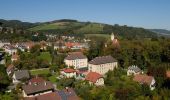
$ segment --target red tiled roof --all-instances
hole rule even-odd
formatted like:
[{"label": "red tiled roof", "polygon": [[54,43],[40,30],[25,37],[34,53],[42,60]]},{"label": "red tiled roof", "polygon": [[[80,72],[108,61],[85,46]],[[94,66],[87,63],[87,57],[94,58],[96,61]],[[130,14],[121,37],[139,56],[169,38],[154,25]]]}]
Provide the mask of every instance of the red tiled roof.
[{"label": "red tiled roof", "polygon": [[77,71],[71,68],[66,68],[62,70],[66,73],[72,73]]},{"label": "red tiled roof", "polygon": [[94,72],[89,72],[86,77],[85,80],[91,81],[91,82],[95,83],[98,79],[104,77],[98,73]]},{"label": "red tiled roof", "polygon": [[139,75],[135,75],[133,79],[135,81],[143,84],[144,83],[150,85],[152,81],[152,80],[155,78],[151,76],[138,74]]},{"label": "red tiled roof", "polygon": [[38,83],[46,81],[41,77],[36,77],[31,79],[30,78],[29,83]]}]

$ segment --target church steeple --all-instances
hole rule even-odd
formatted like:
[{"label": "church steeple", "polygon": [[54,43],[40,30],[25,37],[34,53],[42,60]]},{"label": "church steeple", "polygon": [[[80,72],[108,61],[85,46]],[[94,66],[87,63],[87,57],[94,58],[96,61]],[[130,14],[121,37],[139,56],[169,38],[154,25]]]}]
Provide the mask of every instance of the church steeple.
[{"label": "church steeple", "polygon": [[114,33],[113,34],[112,32],[111,37],[112,42],[115,38],[114,37]]}]

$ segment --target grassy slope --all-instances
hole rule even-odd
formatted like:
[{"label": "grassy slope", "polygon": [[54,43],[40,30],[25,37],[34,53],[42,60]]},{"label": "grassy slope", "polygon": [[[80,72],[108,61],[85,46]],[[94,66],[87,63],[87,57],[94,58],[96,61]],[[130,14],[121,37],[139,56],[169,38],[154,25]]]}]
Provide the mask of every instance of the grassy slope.
[{"label": "grassy slope", "polygon": [[46,60],[49,62],[51,62],[52,59],[50,53],[48,52],[43,52],[40,54],[41,55],[36,58]]},{"label": "grassy slope", "polygon": [[50,73],[49,69],[45,69],[39,70],[40,69],[36,70],[30,70],[31,75],[46,75]]}]

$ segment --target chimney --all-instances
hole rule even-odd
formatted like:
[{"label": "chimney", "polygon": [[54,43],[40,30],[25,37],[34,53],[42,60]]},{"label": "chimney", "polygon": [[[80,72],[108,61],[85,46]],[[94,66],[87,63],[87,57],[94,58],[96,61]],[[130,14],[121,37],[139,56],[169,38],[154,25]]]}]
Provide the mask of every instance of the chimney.
[{"label": "chimney", "polygon": [[45,87],[47,84],[47,82],[45,82]]}]

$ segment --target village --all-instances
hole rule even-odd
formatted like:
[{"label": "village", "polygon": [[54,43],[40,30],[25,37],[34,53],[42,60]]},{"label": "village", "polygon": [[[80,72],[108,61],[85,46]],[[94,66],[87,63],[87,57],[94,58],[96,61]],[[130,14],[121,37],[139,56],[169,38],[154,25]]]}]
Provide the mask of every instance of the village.
[{"label": "village", "polygon": [[[96,57],[91,60],[88,59],[86,55],[82,54],[84,50],[88,50],[89,46],[90,39],[85,39],[80,42],[73,37],[62,36],[61,39],[53,43],[44,41],[39,42],[35,42],[31,41],[18,43],[12,43],[5,41],[0,41],[0,48],[2,49],[0,53],[0,64],[4,64],[6,67],[6,72],[11,80],[11,84],[8,88],[7,92],[11,92],[13,89],[17,89],[19,85],[19,91],[21,92],[20,96],[25,100],[46,100],[48,97],[51,100],[78,100],[80,99],[72,87],[68,87],[60,88],[60,86],[57,86],[57,82],[63,79],[68,79],[73,78],[76,80],[80,80],[84,82],[88,82],[89,85],[99,87],[105,87],[105,78],[107,73],[114,70],[119,68],[119,64],[117,60],[113,57],[111,55],[101,56]],[[15,66],[17,61],[23,59],[19,52],[28,53],[32,53],[31,49],[37,45],[41,46],[37,49],[40,49],[41,53],[47,53],[50,51],[46,48],[51,47],[60,54],[67,54],[63,61],[65,66],[57,71],[51,70],[50,71],[49,67],[32,69],[20,69]],[[137,65],[131,65],[126,69],[122,69],[126,71],[128,77],[132,77],[132,81],[136,82],[139,84],[144,84],[148,85],[151,91],[155,89],[156,82],[154,76],[148,76],[145,71],[140,69]],[[115,37],[113,33],[110,36],[110,41],[112,41],[112,45],[120,46],[119,41]],[[47,73],[50,73],[51,75],[49,78],[43,76]],[[167,77],[170,77],[170,71],[167,71]],[[49,38],[55,38],[55,36],[48,35]],[[61,51],[68,50],[70,51],[67,53]],[[46,56],[42,59],[48,60]],[[51,60],[47,63],[51,64]],[[67,40],[69,42],[64,42]],[[106,48],[108,46],[105,44]]]}]

